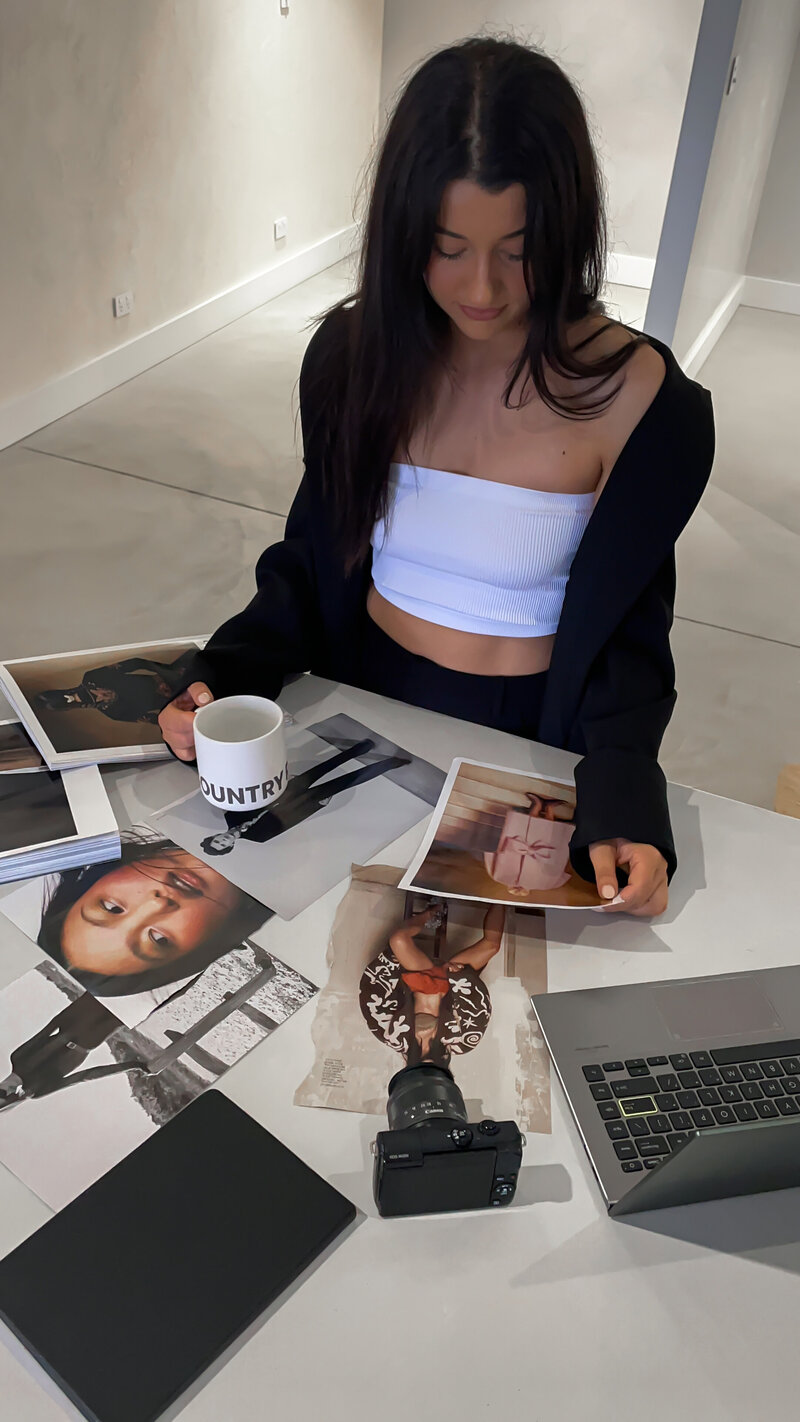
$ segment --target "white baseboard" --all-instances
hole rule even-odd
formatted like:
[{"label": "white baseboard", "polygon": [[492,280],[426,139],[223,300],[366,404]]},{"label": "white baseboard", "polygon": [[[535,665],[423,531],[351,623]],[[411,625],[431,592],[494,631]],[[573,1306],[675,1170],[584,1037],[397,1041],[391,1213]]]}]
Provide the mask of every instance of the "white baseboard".
[{"label": "white baseboard", "polygon": [[676,353],[679,363],[687,376],[693,377],[703,364],[720,338],[742,301],[745,279],[741,277],[735,281],[685,353]]},{"label": "white baseboard", "polygon": [[609,255],[607,267],[607,280],[611,283],[650,290],[652,284],[655,262],[655,257],[646,257],[611,251]]},{"label": "white baseboard", "polygon": [[355,227],[350,225],[232,289],[222,293],[39,388],[0,407],[0,449],[7,447],[111,390],[348,256],[354,247]]},{"label": "white baseboard", "polygon": [[800,283],[788,282],[751,276],[744,278],[744,290],[740,304],[792,315],[800,315]]},{"label": "white baseboard", "polygon": [[[354,246],[356,230],[353,224],[262,273],[106,353],[27,394],[0,407],[0,450],[14,444],[111,390],[350,255]],[[606,276],[609,282],[648,289],[651,284],[655,262],[654,258],[611,252]]]}]

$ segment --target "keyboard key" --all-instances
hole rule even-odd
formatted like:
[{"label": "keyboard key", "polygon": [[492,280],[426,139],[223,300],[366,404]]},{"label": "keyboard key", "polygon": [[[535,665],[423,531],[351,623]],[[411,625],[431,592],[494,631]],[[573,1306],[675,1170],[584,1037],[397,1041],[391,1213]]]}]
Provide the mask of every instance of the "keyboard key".
[{"label": "keyboard key", "polygon": [[599,1104],[598,1108],[601,1118],[605,1121],[617,1119],[620,1117],[620,1112],[618,1107],[614,1101]]},{"label": "keyboard key", "polygon": [[792,1076],[800,1075],[800,1057],[795,1056],[791,1057],[786,1057],[781,1059],[781,1064],[785,1073]]},{"label": "keyboard key", "polygon": [[701,1104],[705,1106],[714,1106],[719,1104],[720,1099],[718,1091],[712,1087],[706,1087],[698,1091],[698,1097]]},{"label": "keyboard key", "polygon": [[657,1114],[648,1118],[648,1125],[652,1134],[665,1134],[671,1131],[671,1124],[667,1116],[663,1114]]},{"label": "keyboard key", "polygon": [[632,1065],[629,1063],[625,1063],[631,1078],[650,1076],[650,1069],[643,1061],[641,1064]]},{"label": "keyboard key", "polygon": [[690,1058],[685,1054],[675,1054],[670,1056],[670,1061],[674,1069],[678,1071],[691,1069],[692,1065]]},{"label": "keyboard key", "polygon": [[636,1147],[641,1157],[651,1157],[657,1155],[663,1155],[667,1154],[669,1149],[666,1139],[662,1136],[650,1136],[652,1137],[638,1139],[636,1142]]},{"label": "keyboard key", "polygon": [[760,1085],[756,1082],[752,1082],[748,1081],[743,1083],[740,1089],[743,1099],[748,1100],[758,1100],[762,1099],[762,1091]]},{"label": "keyboard key", "polygon": [[769,1098],[782,1097],[784,1094],[783,1086],[781,1080],[767,1079],[760,1085],[764,1096]]},{"label": "keyboard key", "polygon": [[733,1085],[729,1086],[721,1086],[719,1089],[720,1100],[725,1103],[731,1104],[742,1100],[741,1090],[736,1086]]},{"label": "keyboard key", "polygon": [[718,1125],[732,1125],[737,1123],[737,1118],[733,1109],[729,1106],[724,1105],[713,1108],[713,1115]]},{"label": "keyboard key", "polygon": [[699,1105],[699,1101],[696,1092],[692,1091],[677,1091],[677,1098],[679,1106],[683,1109],[691,1109]]},{"label": "keyboard key", "polygon": [[721,1075],[722,1079],[725,1083],[734,1084],[742,1081],[742,1074],[738,1067],[734,1066],[721,1067]]},{"label": "keyboard key", "polygon": [[637,1137],[650,1134],[650,1127],[647,1118],[639,1117],[626,1122],[631,1136]]},{"label": "keyboard key", "polygon": [[645,1159],[644,1164],[645,1168],[651,1170],[655,1169],[661,1163],[660,1159]]},{"label": "keyboard key", "polygon": [[629,1160],[636,1157],[636,1147],[632,1141],[619,1141],[614,1143],[614,1149],[619,1159],[623,1161]]},{"label": "keyboard key", "polygon": [[787,1076],[782,1079],[782,1084],[784,1092],[792,1095],[800,1094],[800,1076]]},{"label": "keyboard key", "polygon": [[659,1111],[664,1112],[672,1111],[678,1109],[678,1104],[676,1096],[672,1092],[656,1093],[655,1101]]},{"label": "keyboard key", "polygon": [[655,1113],[655,1104],[652,1096],[645,1097],[624,1098],[621,1103],[622,1111],[626,1119],[632,1117],[637,1117]]},{"label": "keyboard key", "polygon": [[737,1063],[756,1062],[762,1058],[780,1058],[786,1056],[800,1056],[800,1040],[792,1039],[740,1047],[712,1049],[711,1055],[715,1064],[719,1066]]},{"label": "keyboard key", "polygon": [[743,1078],[749,1082],[763,1080],[763,1074],[759,1065],[756,1061],[743,1065],[741,1069]]},{"label": "keyboard key", "polygon": [[603,1079],[603,1069],[597,1064],[587,1065],[582,1067],[583,1074],[587,1082],[592,1083],[601,1082]]},{"label": "keyboard key", "polygon": [[646,1061],[642,1058],[635,1059],[628,1059],[625,1061],[625,1065],[630,1075],[634,1075],[635,1071],[641,1071],[642,1067],[646,1069]]},{"label": "keyboard key", "polygon": [[603,1071],[607,1073],[618,1072],[624,1070],[623,1061],[615,1060],[603,1063]]},{"label": "keyboard key", "polygon": [[621,1169],[627,1173],[638,1172],[643,1171],[643,1164],[638,1160],[628,1160],[621,1163]]},{"label": "keyboard key", "polygon": [[687,1111],[678,1111],[670,1113],[670,1120],[674,1130],[681,1132],[688,1132],[692,1130],[693,1123],[691,1118]]},{"label": "keyboard key", "polygon": [[713,1066],[712,1059],[708,1051],[695,1051],[690,1053],[691,1059],[696,1068],[709,1068]]},{"label": "keyboard key", "polygon": [[611,1089],[615,1097],[621,1098],[655,1093],[657,1088],[654,1080],[647,1076],[634,1079],[624,1079],[612,1082]]},{"label": "keyboard key", "polygon": [[744,1122],[748,1122],[758,1119],[756,1110],[754,1106],[748,1102],[744,1102],[733,1107],[738,1120]]},{"label": "keyboard key", "polygon": [[759,1062],[765,1078],[774,1078],[784,1074],[779,1061],[771,1060]]},{"label": "keyboard key", "polygon": [[794,1098],[790,1096],[784,1096],[775,1103],[781,1115],[787,1116],[796,1114],[800,1114],[800,1110]]},{"label": "keyboard key", "polygon": [[763,1119],[773,1119],[778,1117],[779,1113],[773,1101],[767,1100],[763,1100],[756,1103],[756,1110],[759,1116]]},{"label": "keyboard key", "polygon": [[713,1067],[700,1069],[699,1073],[701,1080],[705,1086],[710,1087],[720,1085],[722,1079],[720,1073]]},{"label": "keyboard key", "polygon": [[612,1098],[612,1092],[610,1086],[604,1082],[599,1084],[592,1084],[590,1088],[592,1095],[596,1101],[605,1101]]},{"label": "keyboard key", "polygon": [[623,1120],[611,1122],[606,1124],[606,1130],[611,1140],[627,1139],[628,1135],[628,1129],[627,1125]]},{"label": "keyboard key", "polygon": [[700,1087],[701,1083],[698,1073],[693,1070],[689,1070],[679,1072],[679,1078],[683,1089],[696,1089]]},{"label": "keyboard key", "polygon": [[702,1128],[712,1127],[716,1124],[713,1116],[710,1110],[706,1108],[701,1108],[690,1112],[695,1126]]},{"label": "keyboard key", "polygon": [[677,1076],[673,1073],[658,1074],[656,1078],[659,1087],[665,1092],[674,1092],[679,1089],[680,1083]]},{"label": "keyboard key", "polygon": [[671,1150],[674,1152],[686,1143],[691,1137],[691,1132],[687,1131],[678,1131],[673,1133],[668,1139]]},{"label": "keyboard key", "polygon": [[[648,1065],[652,1067],[661,1066],[665,1066],[668,1064],[668,1060],[666,1056],[655,1056],[646,1058]],[[800,1071],[800,1065],[799,1063],[797,1070]]]}]

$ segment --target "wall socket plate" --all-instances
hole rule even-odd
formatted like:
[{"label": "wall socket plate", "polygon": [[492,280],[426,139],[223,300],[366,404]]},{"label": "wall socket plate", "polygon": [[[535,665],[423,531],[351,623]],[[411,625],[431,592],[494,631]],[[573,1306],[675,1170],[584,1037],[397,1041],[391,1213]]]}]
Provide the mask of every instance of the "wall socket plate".
[{"label": "wall socket plate", "polygon": [[288,219],[285,217],[280,217],[274,221],[274,239],[276,242],[286,238],[288,230]]},{"label": "wall socket plate", "polygon": [[131,314],[133,309],[134,299],[132,290],[113,297],[112,304],[114,317],[117,318]]}]

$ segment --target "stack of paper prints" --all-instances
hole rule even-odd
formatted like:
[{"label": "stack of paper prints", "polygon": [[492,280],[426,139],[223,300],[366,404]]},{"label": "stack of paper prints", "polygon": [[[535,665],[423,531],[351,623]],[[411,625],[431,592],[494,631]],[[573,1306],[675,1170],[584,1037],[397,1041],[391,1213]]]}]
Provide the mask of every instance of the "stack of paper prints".
[{"label": "stack of paper prints", "polygon": [[121,646],[0,663],[0,686],[51,769],[97,763],[116,763],[165,758],[169,755],[158,726],[158,713],[186,685],[186,673],[196,652],[204,645],[204,637]]},{"label": "stack of paper prints", "polygon": [[90,863],[99,863],[117,856],[120,851],[119,831],[98,770],[94,765],[58,774],[39,767],[4,771],[0,776],[0,883],[69,870]]}]

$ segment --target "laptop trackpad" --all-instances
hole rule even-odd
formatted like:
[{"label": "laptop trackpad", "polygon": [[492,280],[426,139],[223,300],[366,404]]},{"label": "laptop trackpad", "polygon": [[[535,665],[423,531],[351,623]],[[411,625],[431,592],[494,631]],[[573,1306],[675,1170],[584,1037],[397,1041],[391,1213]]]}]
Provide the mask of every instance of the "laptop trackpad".
[{"label": "laptop trackpad", "polygon": [[783,1026],[780,1016],[764,992],[753,982],[745,979],[720,977],[713,980],[660,986],[654,992],[657,1009],[671,1035],[678,1041],[684,1041],[746,1035],[774,1030]]}]

